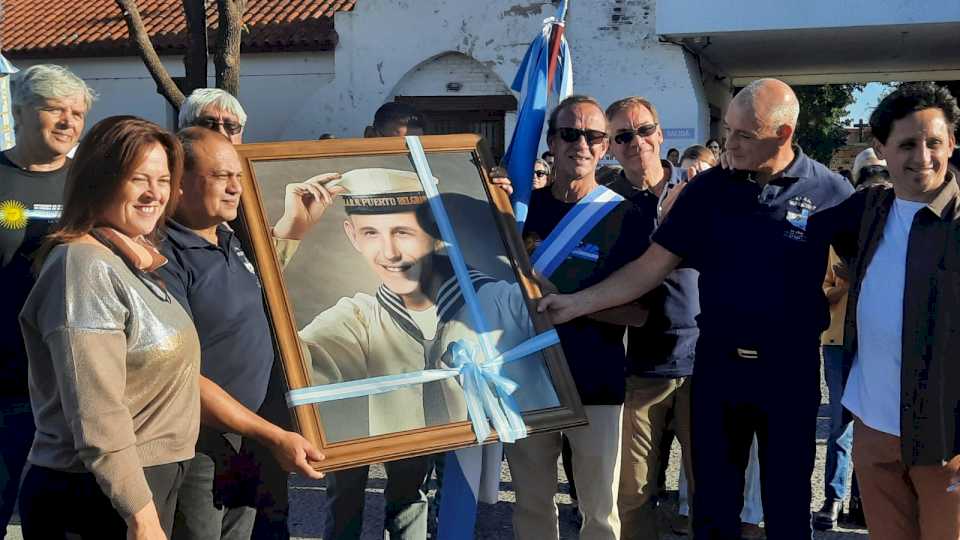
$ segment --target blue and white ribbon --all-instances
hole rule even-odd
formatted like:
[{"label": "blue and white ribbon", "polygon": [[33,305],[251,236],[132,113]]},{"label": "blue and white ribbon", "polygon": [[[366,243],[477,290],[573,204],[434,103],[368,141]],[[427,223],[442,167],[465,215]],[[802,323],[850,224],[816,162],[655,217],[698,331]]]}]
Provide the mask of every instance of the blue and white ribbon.
[{"label": "blue and white ribbon", "polygon": [[[412,160],[426,195],[460,288],[472,327],[478,336],[480,351],[476,351],[467,343],[453,343],[448,350],[458,368],[463,372],[464,396],[478,442],[484,441],[489,434],[491,422],[503,442],[512,442],[526,436],[526,428],[515,400],[511,396],[513,389],[504,384],[503,378],[489,369],[481,369],[481,365],[495,362],[498,355],[490,336],[491,327],[482,312],[480,300],[475,289],[453,228],[436,186],[419,137],[408,135],[405,139]],[[495,388],[499,399],[494,400],[490,391],[491,385]]]},{"label": "blue and white ribbon", "polygon": [[451,344],[448,349],[450,364],[455,367],[433,369],[347,381],[290,390],[286,396],[287,406],[291,407],[380,394],[411,386],[460,377],[465,393],[465,399],[478,442],[483,442],[490,435],[489,418],[503,441],[510,442],[525,435],[525,428],[517,408],[507,410],[517,384],[498,373],[504,365],[524,359],[543,349],[559,343],[559,338],[555,330],[549,330],[524,341],[511,349],[485,362],[478,362],[478,353],[469,342],[458,341]]},{"label": "blue and white ribbon", "polygon": [[[534,270],[548,278],[578,246],[584,237],[611,211],[624,200],[622,196],[604,186],[597,186],[585,197],[580,200],[561,220],[549,235],[535,250],[532,257]],[[582,258],[592,258],[593,254],[584,252]]]}]

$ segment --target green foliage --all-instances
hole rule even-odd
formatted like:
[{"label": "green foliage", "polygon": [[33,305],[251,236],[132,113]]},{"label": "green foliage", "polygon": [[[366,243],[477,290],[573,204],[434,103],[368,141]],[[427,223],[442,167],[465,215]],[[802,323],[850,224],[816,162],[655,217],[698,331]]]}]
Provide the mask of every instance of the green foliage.
[{"label": "green foliage", "polygon": [[829,163],[835,150],[846,143],[846,134],[844,118],[847,109],[854,101],[854,92],[863,88],[864,84],[832,84],[822,85],[793,86],[800,104],[800,113],[796,133],[794,139],[808,156],[825,164]]}]

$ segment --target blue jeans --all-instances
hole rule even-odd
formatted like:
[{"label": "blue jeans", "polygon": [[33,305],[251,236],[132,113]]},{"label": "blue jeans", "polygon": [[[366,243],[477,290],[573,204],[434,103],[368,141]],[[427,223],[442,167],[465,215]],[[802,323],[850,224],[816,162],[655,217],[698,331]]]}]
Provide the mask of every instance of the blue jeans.
[{"label": "blue jeans", "polygon": [[842,416],[843,410],[841,399],[843,391],[842,378],[843,349],[841,346],[825,345],[822,349],[824,364],[824,374],[830,397],[828,407],[830,422],[830,430],[826,447],[826,455],[824,493],[826,501],[843,501],[847,494],[847,479],[851,465],[852,435],[852,422],[843,423]]}]

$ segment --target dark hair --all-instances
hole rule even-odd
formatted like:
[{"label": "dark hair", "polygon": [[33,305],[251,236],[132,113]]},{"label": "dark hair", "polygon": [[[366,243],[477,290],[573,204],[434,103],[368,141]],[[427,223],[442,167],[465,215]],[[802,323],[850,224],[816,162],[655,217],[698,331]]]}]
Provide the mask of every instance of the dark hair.
[{"label": "dark hair", "polygon": [[960,109],[955,98],[946,87],[939,86],[930,82],[904,84],[883,98],[871,115],[869,121],[873,135],[880,144],[886,144],[894,122],[916,112],[926,109],[935,108],[941,110],[952,134],[960,117]]},{"label": "dark hair", "polygon": [[409,127],[425,129],[425,122],[423,116],[411,105],[405,103],[393,102],[387,102],[380,107],[376,112],[374,116],[373,127],[378,130],[385,127],[387,124],[394,123]]},{"label": "dark hair", "polygon": [[196,145],[208,140],[221,140],[232,145],[230,141],[223,133],[205,128],[194,126],[181,129],[176,135],[182,146],[184,159],[184,171],[189,171],[194,169],[197,161],[197,150]]},{"label": "dark hair", "polygon": [[[102,216],[115,201],[124,184],[144,158],[153,145],[159,144],[165,151],[171,176],[170,191],[163,218],[168,218],[173,214],[178,201],[184,160],[182,146],[175,136],[152,122],[133,116],[112,116],[98,122],[82,140],[75,155],[65,182],[63,213],[55,229],[46,238],[37,253],[35,263],[37,270],[54,246],[82,237],[101,223]],[[163,223],[162,219],[149,239],[156,242]]]},{"label": "dark hair", "polygon": [[676,148],[670,148],[669,150],[668,148],[667,154],[668,156],[671,152],[675,152],[679,155],[680,155],[680,151]]},{"label": "dark hair", "polygon": [[720,143],[719,139],[714,138],[710,138],[705,142],[703,146],[708,147],[709,147],[712,142],[716,142],[718,146],[722,147],[724,146]]},{"label": "dark hair", "polygon": [[[556,130],[556,124],[559,114],[563,111],[579,104],[591,104],[597,107],[602,116],[604,110],[598,101],[592,97],[584,95],[571,95],[558,104],[551,113],[548,120],[548,128],[547,137],[550,138]],[[604,122],[606,120],[604,115]]]},{"label": "dark hair", "polygon": [[541,154],[541,159],[547,160],[546,159],[549,157],[555,157],[553,153],[549,151],[546,151]]}]

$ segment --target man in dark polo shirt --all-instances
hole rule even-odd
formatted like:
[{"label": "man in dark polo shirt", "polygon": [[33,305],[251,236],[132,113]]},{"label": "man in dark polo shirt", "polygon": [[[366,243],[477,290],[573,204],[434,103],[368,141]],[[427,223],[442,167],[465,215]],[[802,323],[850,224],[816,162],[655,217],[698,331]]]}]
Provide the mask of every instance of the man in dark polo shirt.
[{"label": "man in dark polo shirt", "polygon": [[14,507],[22,471],[35,431],[27,384],[27,358],[18,320],[19,313],[34,283],[34,274],[31,270],[32,255],[52,226],[60,219],[64,185],[71,161],[66,154],[77,144],[84,127],[85,118],[94,98],[92,90],[79,78],[62,66],[42,64],[21,71],[13,76],[12,96],[15,125],[16,145],[0,154],[0,282],[3,288],[3,301],[0,305],[0,364],[3,374],[0,378],[0,538],[3,538]]},{"label": "man in dark polo shirt", "polygon": [[[615,540],[620,537],[620,522],[617,509],[617,498],[620,470],[620,440],[624,391],[624,325],[644,315],[636,305],[613,312],[578,318],[557,327],[562,347],[590,423],[586,426],[566,431],[573,453],[573,466],[582,518],[581,538]],[[567,213],[599,186],[595,177],[597,163],[608,148],[606,120],[602,108],[594,99],[584,96],[572,96],[561,103],[550,116],[548,127],[548,144],[555,155],[554,182],[549,188],[533,192],[524,232],[525,241],[529,245],[545,240]],[[557,509],[554,502],[557,482],[556,464],[561,452],[561,433],[552,433],[532,436],[505,447],[517,496],[513,520],[515,539],[549,539],[558,537]],[[633,234],[621,235],[621,231],[641,230],[629,202],[623,200],[585,235],[577,251],[597,257],[572,256],[563,261],[549,279],[561,292],[573,292],[602,279],[640,253],[642,249]]]},{"label": "man in dark polo shirt", "polygon": [[[235,219],[240,202],[242,169],[240,159],[228,138],[210,129],[191,127],[178,133],[186,151],[182,197],[174,219],[167,221],[167,238],[161,248],[168,261],[160,270],[169,291],[180,301],[196,323],[202,346],[201,379],[202,426],[196,453],[180,490],[173,539],[251,538],[257,507],[286,508],[286,476],[275,468],[320,478],[308,462],[323,459],[318,450],[299,434],[285,430],[257,415],[267,396],[275,355],[260,283],[236,236],[225,223]],[[285,516],[279,516],[271,523],[262,523],[272,530],[257,529],[253,538],[288,538]]]},{"label": "man in dark polo shirt", "polygon": [[819,335],[829,322],[827,304],[821,286],[828,251],[827,240],[806,234],[808,217],[842,202],[853,190],[847,181],[812,160],[791,144],[800,107],[791,88],[776,79],[762,79],[750,84],[732,100],[725,115],[727,154],[733,170],[712,169],[688,183],[643,256],[595,287],[572,295],[547,297],[540,306],[560,322],[633,300],[658,286],[682,261],[700,271],[700,329],[692,391],[692,436],[694,475],[697,481],[693,530],[698,540],[739,538],[744,474],[753,435],[758,437],[764,509],[769,537],[779,539],[810,538],[810,482],[815,456],[816,415],[819,405]]},{"label": "man in dark polo shirt", "polygon": [[[668,446],[675,432],[681,444],[689,493],[693,492],[693,482],[690,441],[690,391],[696,341],[699,333],[695,319],[699,312],[698,273],[687,265],[682,265],[667,276],[663,283],[641,299],[641,303],[651,311],[645,324],[628,328],[627,387],[624,408],[622,459],[620,483],[619,507],[624,539],[657,539],[661,536],[654,498],[660,489],[659,474],[662,463],[670,457],[661,453],[666,435]],[[636,96],[618,100],[607,108],[612,153],[623,168],[615,181],[606,185],[630,200],[643,221],[643,228],[629,232],[641,251],[649,246],[650,238],[663,216],[662,209],[670,188],[686,178],[680,167],[660,158],[663,135],[656,109],[647,99]]]}]

